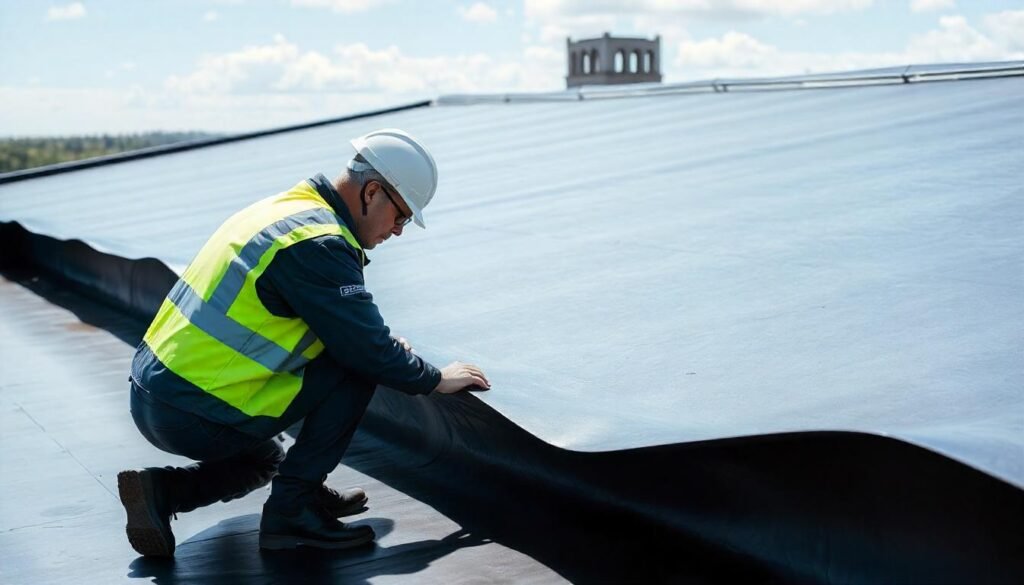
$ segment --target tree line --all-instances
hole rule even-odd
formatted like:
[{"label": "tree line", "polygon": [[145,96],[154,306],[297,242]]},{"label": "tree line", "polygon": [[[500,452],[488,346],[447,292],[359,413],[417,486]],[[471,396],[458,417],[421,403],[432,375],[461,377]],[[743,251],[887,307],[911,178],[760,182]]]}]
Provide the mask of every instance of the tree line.
[{"label": "tree line", "polygon": [[107,134],[95,135],[46,137],[0,138],[0,173],[113,154],[121,152],[199,139],[211,138],[218,135],[199,132],[148,132],[146,133],[111,135]]}]

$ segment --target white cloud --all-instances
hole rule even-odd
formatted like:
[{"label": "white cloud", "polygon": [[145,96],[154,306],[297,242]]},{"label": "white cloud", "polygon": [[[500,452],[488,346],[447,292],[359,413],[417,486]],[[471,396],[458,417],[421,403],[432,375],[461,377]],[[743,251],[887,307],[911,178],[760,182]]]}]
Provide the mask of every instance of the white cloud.
[{"label": "white cloud", "polygon": [[991,34],[994,41],[1012,51],[1024,52],[1024,9],[1015,11],[1007,11],[986,15],[983,20],[985,26]]},{"label": "white cloud", "polygon": [[459,7],[458,12],[461,17],[468,22],[481,23],[494,23],[497,19],[497,11],[493,8],[485,3],[481,2],[477,2],[468,7]]},{"label": "white cloud", "polygon": [[[523,29],[523,52],[499,58],[478,52],[445,57],[408,54],[394,46],[370,46],[360,43],[340,44],[330,51],[308,50],[280,35],[267,42],[201,58],[192,69],[167,78],[162,87],[133,86],[119,89],[71,90],[44,87],[0,88],[0,126],[10,133],[128,131],[151,129],[206,129],[214,131],[239,131],[292,123],[401,104],[447,93],[557,90],[564,88],[566,34],[579,38],[571,27],[594,27],[599,35],[609,16],[582,14]],[[928,62],[1024,59],[1024,9],[990,14],[973,22],[960,16],[938,17],[932,31],[909,38],[903,48],[887,52],[848,52],[832,54],[788,50],[743,31],[739,26],[729,33],[710,38],[693,38],[679,19],[661,19],[666,26],[657,29],[658,15],[624,17],[638,30],[656,30],[663,34],[663,72],[668,80],[740,76],[744,77],[847,70]],[[131,66],[125,63],[113,68],[116,79],[128,76]]]},{"label": "white cloud", "polygon": [[207,11],[202,18],[203,22],[213,22],[219,19],[219,14],[215,11]]},{"label": "white cloud", "polygon": [[643,35],[660,34],[667,54],[681,42],[691,40],[686,26],[696,19],[745,22],[755,18],[778,16],[795,19],[801,14],[823,14],[868,9],[875,0],[525,0],[524,9],[527,30],[532,31],[540,41],[554,48],[564,47],[566,36],[575,39],[597,37],[606,32],[623,32]]},{"label": "white cloud", "polygon": [[633,30],[638,31],[643,35],[658,34],[661,38],[662,46],[672,46],[677,43],[684,40],[688,40],[692,37],[689,32],[682,24],[682,19],[666,19],[644,15],[633,18]]},{"label": "white cloud", "polygon": [[327,8],[339,13],[352,13],[368,11],[381,5],[389,2],[391,0],[291,0],[291,5],[303,7],[322,8]]},{"label": "white cloud", "polygon": [[942,16],[939,21],[940,28],[921,35],[913,37],[907,45],[906,53],[911,62],[952,62],[997,60],[1013,58],[1011,52],[998,45],[991,39],[971,26],[963,16]]},{"label": "white cloud", "polygon": [[337,45],[330,53],[304,49],[279,35],[270,42],[200,59],[193,70],[167,79],[163,87],[147,88],[137,85],[116,89],[0,88],[0,100],[9,107],[0,109],[0,127],[13,134],[127,132],[151,129],[203,129],[213,131],[241,131],[295,123],[396,105],[433,97],[445,93],[550,90],[563,87],[564,52],[539,45],[527,46],[521,54],[503,60],[479,53],[441,57],[409,56],[396,47],[373,48],[361,43]]},{"label": "white cloud", "polygon": [[[783,17],[795,27],[813,26],[811,15],[865,10],[873,4],[871,0],[525,0],[526,31],[540,44],[563,51],[566,36],[576,39],[600,36],[606,31],[630,34],[660,34],[662,46],[662,72],[667,80],[703,78],[721,76],[764,76],[847,70],[916,63],[1017,59],[1024,48],[1024,11],[1008,11],[969,23],[963,17],[949,16],[940,19],[932,31],[908,39],[903,47],[887,51],[854,50],[841,52],[791,51],[750,35],[741,27],[752,18]],[[713,38],[694,38],[690,31],[696,19],[712,19],[735,21],[732,32]],[[941,0],[932,0],[931,5],[943,4]]]},{"label": "white cloud", "polygon": [[195,96],[304,93],[344,93],[372,91],[388,94],[433,97],[441,93],[513,91],[557,88],[561,80],[564,57],[562,53],[543,46],[528,46],[519,59],[498,60],[481,53],[439,57],[408,56],[395,46],[373,49],[362,43],[338,45],[330,55],[311,50],[304,50],[278,34],[271,44],[247,47],[230,53],[203,57],[191,73],[169,77],[164,84],[170,94],[178,97]]},{"label": "white cloud", "polygon": [[61,6],[53,6],[48,9],[47,16],[47,20],[70,20],[79,19],[85,17],[87,13],[85,6],[80,2],[74,2],[70,4]]},{"label": "white cloud", "polygon": [[866,9],[873,4],[872,0],[659,0],[525,0],[525,13],[528,18],[540,22],[569,17],[594,16],[610,16],[614,17],[631,16],[642,13],[652,16],[684,16],[726,19],[741,19],[759,16],[778,15],[789,16],[808,13],[831,13]]},{"label": "white cloud", "polygon": [[872,6],[874,0],[733,0],[729,2],[714,2],[715,5],[723,4],[730,5],[734,12],[764,15],[776,15],[791,16],[799,14],[814,13],[828,14],[840,12],[864,10]]},{"label": "white cloud", "polygon": [[920,35],[912,36],[902,51],[821,53],[786,51],[741,32],[731,31],[717,38],[681,41],[677,46],[673,74],[687,78],[783,75],[851,70],[900,65],[948,62],[969,62],[1024,59],[1022,48],[1008,40],[1024,30],[1024,18],[1015,25],[1010,23],[1013,19],[998,19],[999,24],[1007,23],[1009,32],[998,29],[997,20],[985,19],[990,36],[976,29],[962,16],[946,16],[939,19],[937,28]]},{"label": "white cloud", "polygon": [[538,35],[541,42],[563,46],[567,37],[575,39],[596,37],[600,36],[605,32],[610,32],[615,29],[617,20],[614,16],[586,15],[582,16],[570,17],[553,20],[541,26]]},{"label": "white cloud", "polygon": [[720,38],[715,38],[698,41],[685,41],[679,46],[676,64],[681,67],[694,67],[700,69],[727,68],[754,69],[761,68],[770,62],[778,59],[779,52],[777,48],[763,43],[745,33],[729,31]]},{"label": "white cloud", "polygon": [[910,5],[912,12],[924,12],[951,9],[955,8],[955,0],[911,0]]}]

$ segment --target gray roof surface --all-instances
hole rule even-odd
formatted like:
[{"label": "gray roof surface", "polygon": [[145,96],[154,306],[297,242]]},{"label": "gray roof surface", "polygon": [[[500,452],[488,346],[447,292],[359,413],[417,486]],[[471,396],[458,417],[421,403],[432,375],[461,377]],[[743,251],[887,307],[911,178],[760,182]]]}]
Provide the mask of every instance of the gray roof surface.
[{"label": "gray roof surface", "polygon": [[351,153],[346,140],[376,127],[401,127],[422,139],[435,153],[442,177],[436,200],[425,212],[428,231],[412,230],[373,253],[366,280],[390,325],[438,366],[454,358],[475,362],[486,369],[495,389],[479,397],[528,431],[561,448],[595,451],[799,430],[853,430],[892,436],[937,450],[1016,484],[1024,486],[1024,180],[1024,77],[795,91],[669,95],[588,101],[437,106],[0,185],[0,220],[17,220],[34,232],[85,243],[128,258],[156,257],[179,271],[224,218],[246,205],[317,173],[336,174]]},{"label": "gray roof surface", "polygon": [[477,583],[482,582],[565,583],[559,573],[508,545],[482,538],[427,502],[394,487],[392,467],[426,482],[427,470],[403,467],[404,452],[375,443],[367,433],[358,432],[342,464],[328,477],[328,484],[341,489],[357,485],[367,489],[370,509],[345,521],[373,526],[378,536],[375,545],[330,556],[260,555],[256,544],[261,506],[269,491],[269,485],[242,498],[177,516],[172,525],[178,544],[173,562],[139,557],[124,538],[124,512],[117,495],[116,474],[123,469],[148,465],[186,465],[189,460],[162,452],[142,438],[129,415],[127,372],[134,348],[111,333],[135,341],[138,325],[132,319],[112,317],[109,309],[94,307],[44,281],[31,284],[31,290],[0,276],[0,425],[3,429],[3,447],[0,451],[0,560],[0,583],[100,584],[152,582],[157,583],[409,583]]}]

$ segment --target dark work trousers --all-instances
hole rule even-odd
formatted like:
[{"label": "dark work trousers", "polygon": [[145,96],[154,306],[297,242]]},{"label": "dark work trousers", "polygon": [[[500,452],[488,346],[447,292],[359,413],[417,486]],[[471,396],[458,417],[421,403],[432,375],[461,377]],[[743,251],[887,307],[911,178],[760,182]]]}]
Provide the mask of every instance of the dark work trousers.
[{"label": "dark work trousers", "polygon": [[289,409],[289,420],[282,420],[282,431],[300,418],[304,422],[295,443],[286,453],[274,434],[266,437],[257,437],[166,404],[132,381],[131,412],[138,429],[151,444],[164,451],[196,460],[195,464],[183,468],[165,467],[162,473],[169,492],[169,512],[185,512],[219,501],[227,501],[241,497],[274,479],[270,501],[284,508],[292,508],[314,492],[340,461],[373,394],[374,385],[360,380],[346,380],[345,384],[317,390],[312,401],[304,387],[304,400],[296,400],[303,410]]}]

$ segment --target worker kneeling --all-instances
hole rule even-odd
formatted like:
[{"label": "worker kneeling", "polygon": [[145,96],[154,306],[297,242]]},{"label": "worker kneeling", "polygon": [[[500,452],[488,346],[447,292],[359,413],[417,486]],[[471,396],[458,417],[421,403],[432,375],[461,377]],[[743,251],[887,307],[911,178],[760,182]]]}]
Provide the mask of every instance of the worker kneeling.
[{"label": "worker kneeling", "polygon": [[[273,480],[260,525],[260,547],[274,549],[302,546],[345,548],[373,541],[371,527],[344,525],[338,518],[365,510],[366,496],[359,487],[340,493],[323,484],[328,474],[339,464],[378,383],[412,394],[455,393],[469,386],[490,387],[484,373],[476,366],[454,362],[440,371],[413,353],[406,340],[392,337],[364,284],[365,251],[401,233],[410,220],[424,227],[422,212],[436,191],[437,169],[431,154],[411,136],[398,130],[378,130],[352,141],[356,154],[334,182],[319,174],[289,190],[256,203],[232,216],[212,235],[164,300],[133,360],[131,372],[131,413],[141,433],[157,448],[198,461],[185,468],[164,467],[119,473],[119,494],[127,512],[127,536],[134,549],[144,555],[172,556],[175,544],[169,517],[204,506],[241,497]],[[286,454],[275,436],[301,419],[303,427]]]}]

